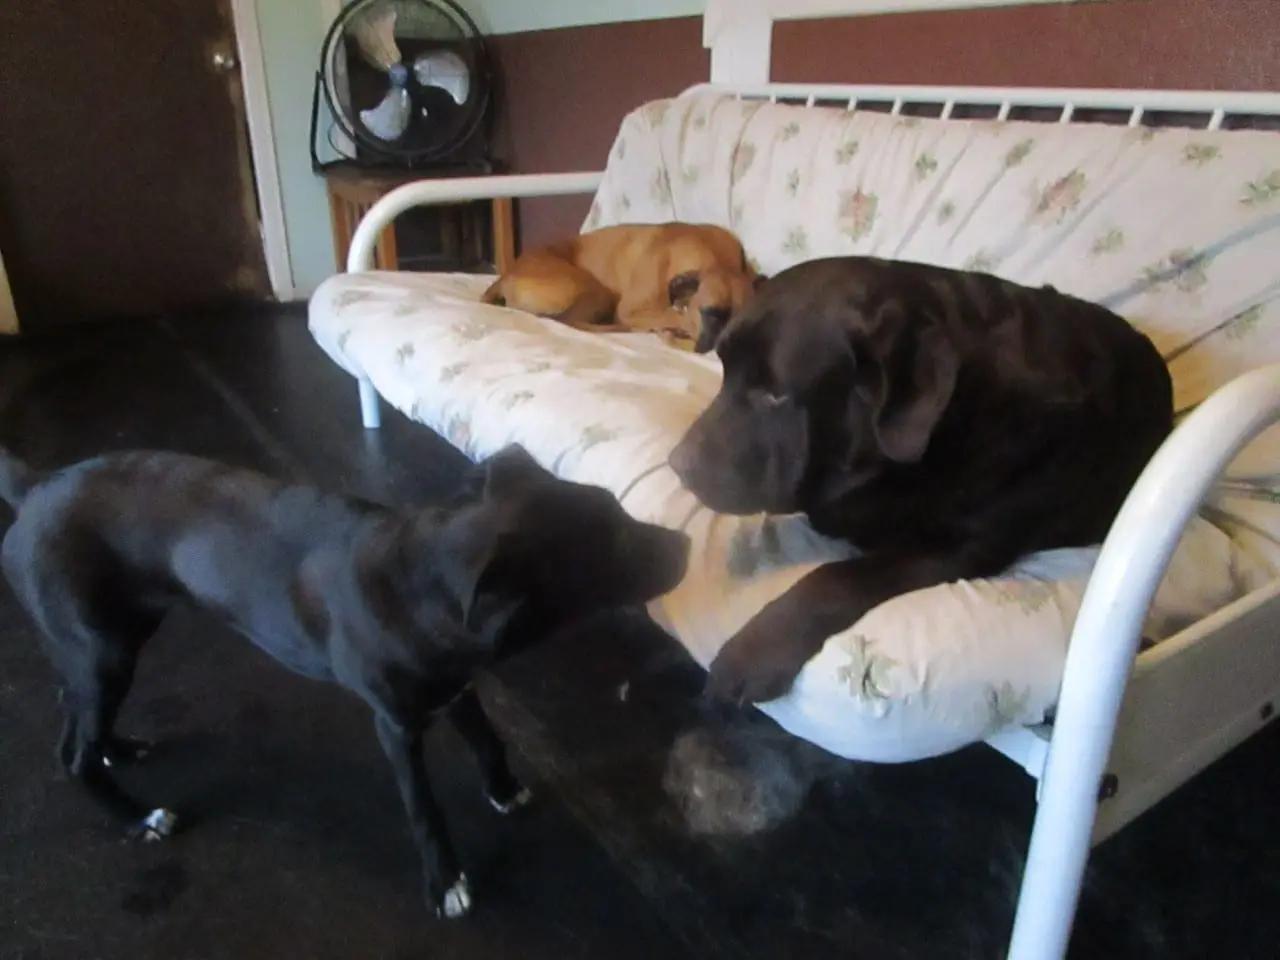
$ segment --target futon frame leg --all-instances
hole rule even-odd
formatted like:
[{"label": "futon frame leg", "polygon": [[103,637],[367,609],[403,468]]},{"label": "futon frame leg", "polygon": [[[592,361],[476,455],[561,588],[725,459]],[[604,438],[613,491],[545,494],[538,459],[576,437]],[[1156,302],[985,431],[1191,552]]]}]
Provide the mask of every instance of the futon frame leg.
[{"label": "futon frame leg", "polygon": [[372,383],[368,379],[363,378],[359,379],[359,388],[362,422],[365,429],[378,429],[381,422],[379,400],[379,396]]}]

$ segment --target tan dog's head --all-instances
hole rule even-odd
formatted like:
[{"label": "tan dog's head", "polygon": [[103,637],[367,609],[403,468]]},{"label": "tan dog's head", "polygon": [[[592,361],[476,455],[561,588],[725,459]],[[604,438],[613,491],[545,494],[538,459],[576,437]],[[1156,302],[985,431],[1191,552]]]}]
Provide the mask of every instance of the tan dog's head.
[{"label": "tan dog's head", "polygon": [[711,349],[731,317],[744,307],[764,278],[755,272],[737,238],[731,232],[718,228],[705,228],[696,255],[681,257],[679,263],[682,268],[668,281],[668,295],[671,308],[688,320],[684,325],[693,336],[695,353],[706,353]]},{"label": "tan dog's head", "polygon": [[691,317],[697,328],[694,352],[705,353],[710,350],[731,317],[745,306],[756,287],[763,279],[748,267],[745,272],[713,268],[700,272],[685,272],[671,279],[668,290],[672,308]]}]

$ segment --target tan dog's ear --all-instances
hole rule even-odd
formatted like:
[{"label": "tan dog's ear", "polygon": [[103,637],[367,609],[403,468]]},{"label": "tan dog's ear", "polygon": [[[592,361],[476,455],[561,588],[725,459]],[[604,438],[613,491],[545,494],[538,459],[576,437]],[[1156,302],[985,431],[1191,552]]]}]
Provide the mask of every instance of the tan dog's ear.
[{"label": "tan dog's ear", "polygon": [[899,463],[916,463],[923,457],[933,432],[953,396],[960,363],[958,353],[941,329],[933,325],[922,330],[909,329],[905,308],[900,304],[888,303],[879,310],[861,343],[862,349],[855,348],[859,368],[855,393],[871,404],[871,426],[879,449],[889,460]]},{"label": "tan dog's ear", "polygon": [[669,303],[674,307],[679,307],[696,294],[700,285],[700,278],[697,272],[685,272],[674,277],[669,281],[668,290]]}]

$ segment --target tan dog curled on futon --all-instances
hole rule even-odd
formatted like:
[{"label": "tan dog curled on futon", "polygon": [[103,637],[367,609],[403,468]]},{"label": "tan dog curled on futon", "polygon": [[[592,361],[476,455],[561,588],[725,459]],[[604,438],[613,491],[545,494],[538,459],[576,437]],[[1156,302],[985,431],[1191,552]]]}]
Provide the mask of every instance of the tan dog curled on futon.
[{"label": "tan dog curled on futon", "polygon": [[713,225],[671,222],[660,224],[625,224],[601,228],[525,253],[481,296],[484,303],[503,305],[557,320],[578,329],[603,332],[649,331],[659,334],[670,344],[703,353],[709,351],[731,315],[744,305],[759,279],[734,233]]}]

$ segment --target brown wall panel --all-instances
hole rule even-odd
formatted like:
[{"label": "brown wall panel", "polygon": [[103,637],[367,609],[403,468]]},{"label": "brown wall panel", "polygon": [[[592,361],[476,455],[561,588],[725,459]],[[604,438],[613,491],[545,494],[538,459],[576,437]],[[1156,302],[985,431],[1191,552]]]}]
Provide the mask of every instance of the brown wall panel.
[{"label": "brown wall panel", "polygon": [[1280,0],[1106,0],[1094,3],[1056,4],[872,16],[832,21],[791,21],[775,25],[772,78],[781,81],[804,81],[1186,89],[1280,90]]},{"label": "brown wall panel", "polygon": [[[802,81],[1196,89],[1280,90],[1280,0],[1105,0],[1095,3],[1043,5],[786,22],[774,27],[772,76],[779,81]],[[505,87],[501,135],[506,157],[517,172],[546,172],[600,168],[623,115],[644,101],[673,94],[709,77],[709,54],[702,49],[700,17],[554,30],[497,37],[492,40]],[[578,231],[588,199],[526,201],[520,205],[521,241],[525,246]]]},{"label": "brown wall panel", "polygon": [[[646,100],[675,94],[709,77],[709,54],[701,45],[701,18],[681,18],[541,31],[494,37],[491,41],[502,78],[503,109],[498,141],[504,157],[518,173],[534,173],[602,169],[622,118]],[[589,206],[590,197],[523,201],[518,205],[521,243],[524,247],[577,232]]]}]

